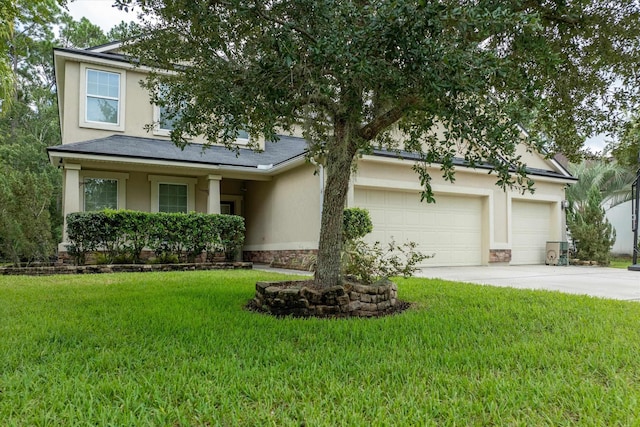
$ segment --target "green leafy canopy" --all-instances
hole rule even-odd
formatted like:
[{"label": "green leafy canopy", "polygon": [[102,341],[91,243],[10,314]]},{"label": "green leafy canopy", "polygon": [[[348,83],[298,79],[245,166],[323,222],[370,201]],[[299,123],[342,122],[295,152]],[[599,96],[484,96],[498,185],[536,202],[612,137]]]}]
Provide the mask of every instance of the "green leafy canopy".
[{"label": "green leafy canopy", "polygon": [[[159,69],[146,82],[155,104],[182,109],[171,136],[178,145],[187,144],[187,135],[203,135],[211,142],[222,142],[231,148],[240,130],[275,141],[279,133],[300,125],[310,146],[309,155],[324,162],[327,180],[323,209],[316,283],[326,278],[330,285],[338,281],[340,236],[350,165],[357,156],[379,147],[411,152],[420,160],[415,166],[428,201],[433,200],[427,165],[438,163],[446,180],[454,180],[454,157],[462,156],[471,167],[480,163],[492,164],[499,186],[532,188],[516,148],[521,141],[533,149],[544,146],[551,154],[560,150],[571,157],[578,152],[586,136],[614,127],[638,101],[640,50],[640,4],[637,0],[517,1],[510,2],[446,0],[435,2],[422,0],[374,1],[339,0],[255,1],[117,0],[121,8],[139,7],[147,17],[145,36],[129,46],[132,56]],[[525,135],[520,124],[525,124],[530,132]]]},{"label": "green leafy canopy", "polygon": [[[336,137],[334,126],[340,119],[354,125],[348,131],[358,150],[368,151],[379,144],[423,153],[427,162],[441,162],[447,176],[455,150],[461,150],[470,164],[487,161],[497,167],[504,184],[511,181],[506,164],[519,165],[514,146],[522,138],[518,123],[528,124],[533,136],[545,135],[551,151],[577,152],[584,137],[613,126],[614,113],[636,101],[639,56],[640,8],[637,2],[621,1],[530,2],[454,1],[299,1],[295,2],[225,1],[199,2],[149,0],[136,2],[151,18],[147,35],[133,50],[137,56],[164,69],[175,68],[173,64],[190,64],[177,76],[154,75],[149,85],[153,89],[159,81],[171,84],[170,95],[154,101],[185,106],[174,139],[184,145],[186,134],[203,134],[213,141],[233,142],[239,129],[274,140],[278,131],[303,123],[307,137],[318,151],[326,149],[327,140]],[[389,138],[394,122],[409,136],[401,148]],[[436,122],[441,123],[443,132],[434,132]],[[624,82],[624,86],[612,86],[613,81]]]}]

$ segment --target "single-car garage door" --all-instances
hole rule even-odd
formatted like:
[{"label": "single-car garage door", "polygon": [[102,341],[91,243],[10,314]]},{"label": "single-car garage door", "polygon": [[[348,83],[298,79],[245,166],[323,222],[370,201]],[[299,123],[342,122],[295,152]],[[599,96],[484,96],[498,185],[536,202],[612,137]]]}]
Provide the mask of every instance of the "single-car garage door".
[{"label": "single-car garage door", "polygon": [[373,224],[373,232],[366,237],[367,242],[379,241],[384,244],[393,240],[397,243],[412,241],[418,243],[418,250],[427,254],[436,254],[423,262],[424,266],[441,266],[482,265],[482,199],[478,197],[467,197],[437,194],[435,205],[420,201],[420,195],[416,192],[393,191],[355,188],[355,205],[369,210]]},{"label": "single-car garage door", "polygon": [[546,241],[552,240],[550,234],[552,215],[552,204],[550,203],[512,200],[512,257],[511,264],[545,264]]}]

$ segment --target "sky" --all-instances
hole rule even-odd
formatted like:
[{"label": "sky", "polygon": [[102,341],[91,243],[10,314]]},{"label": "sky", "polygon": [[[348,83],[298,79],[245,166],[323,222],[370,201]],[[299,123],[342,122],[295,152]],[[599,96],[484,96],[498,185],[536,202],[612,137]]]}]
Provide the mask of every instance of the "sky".
[{"label": "sky", "polygon": [[[67,6],[70,14],[75,20],[79,20],[83,17],[85,17],[94,24],[98,25],[106,32],[122,21],[132,21],[136,20],[136,14],[133,12],[125,12],[113,7],[113,0],[72,0]],[[605,135],[600,135],[589,139],[584,146],[594,152],[602,151],[606,144]]]},{"label": "sky", "polygon": [[128,13],[113,7],[113,0],[73,0],[66,5],[69,13],[75,20],[79,20],[83,17],[85,17],[94,24],[100,26],[106,32],[123,20],[127,22],[136,20],[136,14],[130,11]]}]

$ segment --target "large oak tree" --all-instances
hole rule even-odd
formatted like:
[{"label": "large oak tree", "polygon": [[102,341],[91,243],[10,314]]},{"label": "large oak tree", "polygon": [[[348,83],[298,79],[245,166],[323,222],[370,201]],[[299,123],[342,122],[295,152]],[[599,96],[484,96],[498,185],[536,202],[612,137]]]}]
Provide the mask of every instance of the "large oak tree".
[{"label": "large oak tree", "polygon": [[[440,163],[444,177],[453,180],[453,157],[460,152],[470,166],[483,162],[493,164],[499,186],[531,187],[515,149],[519,141],[550,152],[578,153],[585,137],[614,126],[625,110],[637,101],[640,57],[640,4],[636,1],[613,0],[469,1],[386,0],[382,1],[330,0],[263,1],[119,0],[119,6],[139,8],[147,18],[147,35],[131,46],[132,55],[144,63],[175,71],[172,75],[152,74],[146,83],[159,103],[183,108],[172,137],[177,144],[186,144],[185,135],[201,134],[231,147],[239,129],[275,141],[277,133],[301,125],[313,158],[323,160],[327,178],[322,215],[316,282],[327,287],[339,283],[342,216],[353,160],[377,147],[414,153],[422,160],[415,164],[427,201],[433,200],[426,165]],[[519,125],[525,123],[530,132],[525,135]],[[392,131],[405,137],[392,138]]]}]

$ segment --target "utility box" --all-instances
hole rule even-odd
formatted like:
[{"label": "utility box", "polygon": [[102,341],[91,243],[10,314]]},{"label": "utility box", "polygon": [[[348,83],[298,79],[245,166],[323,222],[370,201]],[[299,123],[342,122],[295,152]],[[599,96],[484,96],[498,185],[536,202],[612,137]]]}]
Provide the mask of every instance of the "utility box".
[{"label": "utility box", "polygon": [[568,266],[568,242],[560,241],[547,241],[546,244],[546,248],[545,265],[559,265]]}]

